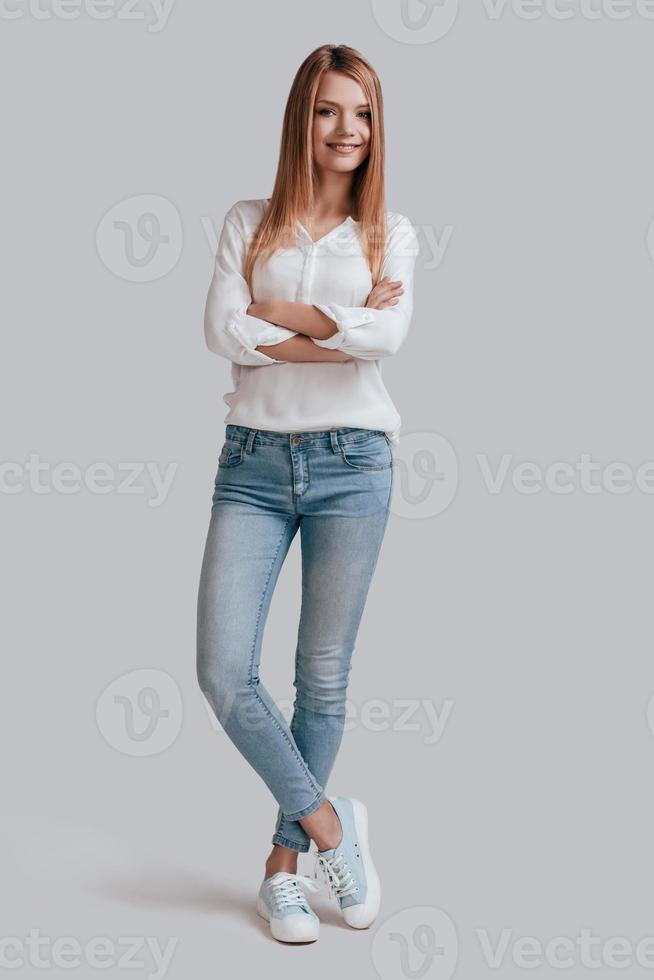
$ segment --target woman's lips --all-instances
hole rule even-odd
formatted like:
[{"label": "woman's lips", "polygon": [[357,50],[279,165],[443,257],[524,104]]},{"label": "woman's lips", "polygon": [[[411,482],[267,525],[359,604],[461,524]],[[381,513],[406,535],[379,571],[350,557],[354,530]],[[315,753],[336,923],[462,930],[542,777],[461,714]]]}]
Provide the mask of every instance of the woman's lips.
[{"label": "woman's lips", "polygon": [[349,144],[327,143],[328,147],[335,152],[345,155],[350,154],[356,151],[360,146],[360,144]]}]

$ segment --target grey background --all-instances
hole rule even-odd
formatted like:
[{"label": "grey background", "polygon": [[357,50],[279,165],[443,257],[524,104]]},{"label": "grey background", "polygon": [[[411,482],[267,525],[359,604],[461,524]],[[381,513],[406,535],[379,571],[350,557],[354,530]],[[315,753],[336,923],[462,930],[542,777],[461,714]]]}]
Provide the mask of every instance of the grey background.
[{"label": "grey background", "polygon": [[[170,493],[158,508],[142,493],[1,493],[5,681],[0,687],[4,757],[2,937],[50,936],[178,939],[167,977],[239,976],[268,969],[293,977],[475,977],[561,974],[549,964],[527,972],[507,954],[499,972],[485,961],[477,930],[547,941],[588,928],[603,940],[651,936],[653,738],[646,715],[651,694],[651,493],[571,492],[488,492],[478,460],[576,464],[585,452],[604,467],[618,460],[635,468],[652,458],[651,330],[654,269],[646,238],[654,213],[652,104],[654,22],[635,11],[622,21],[604,12],[592,22],[574,2],[571,20],[520,18],[512,7],[493,20],[482,3],[467,3],[444,38],[414,45],[392,35],[367,3],[219,5],[177,0],[163,31],[150,32],[151,8],[142,5],[140,19],[38,19],[29,13],[0,25],[4,100],[2,459],[23,465],[31,452],[48,461],[178,464]],[[396,719],[398,698],[452,705],[441,739],[428,745],[426,715],[417,710],[418,732],[356,724],[347,732],[328,790],[365,800],[384,894],[381,915],[370,932],[348,931],[326,900],[315,903],[324,921],[319,943],[296,949],[275,944],[253,910],[276,813],[275,802],[223,733],[213,728],[195,679],[195,600],[229,384],[229,365],[204,348],[202,313],[213,262],[211,236],[234,201],[271,193],[284,105],[295,70],[312,48],[327,41],[358,47],[380,73],[386,103],[388,207],[412,218],[423,248],[417,271],[415,316],[408,341],[383,374],[403,422],[393,512],[358,639],[349,695],[356,706],[381,698]],[[150,193],[169,200],[182,218],[177,260],[166,276],[139,283],[110,269],[95,241],[99,224],[115,204]],[[109,683],[142,667],[163,671],[179,689],[183,709],[172,708],[177,733],[164,751],[134,757],[106,738],[95,719],[98,702]],[[265,636],[261,674],[276,699],[292,698],[292,659],[299,606],[299,545],[296,539],[278,584]],[[413,454],[438,434],[450,443],[459,468],[444,475],[454,494],[447,508],[412,503],[424,484]],[[430,920],[422,906],[448,914],[459,938],[421,974],[415,927]],[[649,976],[635,960],[627,969],[585,967],[577,955],[568,976]],[[452,234],[441,263],[430,267],[429,235]],[[76,975],[122,976],[125,969],[85,966]],[[400,959],[397,932],[404,934],[410,960]],[[14,976],[45,973],[27,962]],[[151,959],[145,965],[130,976],[152,976]]]}]

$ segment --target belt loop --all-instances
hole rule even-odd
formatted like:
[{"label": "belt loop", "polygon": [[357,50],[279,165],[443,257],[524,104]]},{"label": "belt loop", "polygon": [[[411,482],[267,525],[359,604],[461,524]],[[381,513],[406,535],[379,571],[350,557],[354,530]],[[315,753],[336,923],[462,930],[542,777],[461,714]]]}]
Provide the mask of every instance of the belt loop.
[{"label": "belt loop", "polygon": [[258,431],[258,430],[250,427],[245,443],[244,452],[248,454],[252,452],[253,444]]},{"label": "belt loop", "polygon": [[342,454],[342,449],[339,442],[337,430],[333,429],[330,432],[330,437],[331,445],[333,453]]}]

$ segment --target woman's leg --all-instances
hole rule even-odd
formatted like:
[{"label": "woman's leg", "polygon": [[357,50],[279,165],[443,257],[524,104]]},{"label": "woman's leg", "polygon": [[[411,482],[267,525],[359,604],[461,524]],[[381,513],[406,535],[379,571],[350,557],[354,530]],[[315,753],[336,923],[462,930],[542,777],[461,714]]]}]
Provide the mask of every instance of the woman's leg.
[{"label": "woman's leg", "polygon": [[[243,498],[251,491],[256,496],[259,483],[255,474],[257,463],[250,458],[236,468],[241,472],[247,466],[247,478],[237,487],[240,500],[218,501],[212,510],[202,565],[198,595],[197,642],[197,671],[199,684],[227,735],[266,783],[282,809],[292,819],[303,817],[318,807],[325,798],[322,787],[305,762],[283,716],[258,678],[263,630],[278,575],[299,523],[297,516],[264,509],[260,501],[256,506]],[[232,497],[237,496],[232,473]]]},{"label": "woman's leg", "polygon": [[[295,658],[295,703],[290,729],[301,754],[316,780],[325,788],[341,743],[346,713],[346,695],[352,656],[359,627],[387,525],[393,484],[393,469],[372,473],[343,470],[345,463],[337,456],[327,452],[311,458],[313,499],[307,498],[306,506],[317,513],[303,514],[300,528],[302,555],[302,602]],[[280,807],[272,843],[303,852],[309,849],[310,837],[297,819],[286,817]],[[322,816],[326,834],[339,822],[328,802],[323,810],[316,811],[311,820],[311,835],[316,840],[315,825]],[[338,486],[338,501],[336,505],[334,491]],[[323,507],[317,498],[319,492],[323,497]]]}]

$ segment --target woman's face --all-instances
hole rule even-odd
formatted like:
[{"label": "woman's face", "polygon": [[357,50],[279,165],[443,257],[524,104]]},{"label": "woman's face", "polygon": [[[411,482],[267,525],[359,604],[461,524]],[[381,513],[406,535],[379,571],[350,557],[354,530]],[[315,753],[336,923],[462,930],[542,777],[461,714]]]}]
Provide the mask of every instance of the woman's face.
[{"label": "woman's face", "polygon": [[[340,173],[354,171],[366,158],[369,152],[371,128],[371,113],[364,91],[354,79],[340,72],[328,71],[322,75],[313,108],[313,148],[314,160],[317,167]],[[347,149],[338,144],[354,147]]]}]

